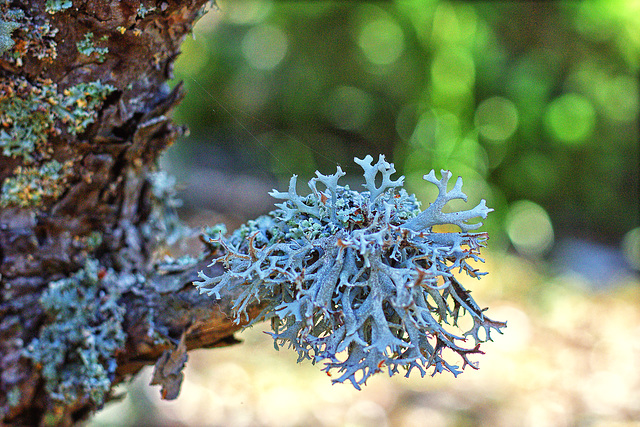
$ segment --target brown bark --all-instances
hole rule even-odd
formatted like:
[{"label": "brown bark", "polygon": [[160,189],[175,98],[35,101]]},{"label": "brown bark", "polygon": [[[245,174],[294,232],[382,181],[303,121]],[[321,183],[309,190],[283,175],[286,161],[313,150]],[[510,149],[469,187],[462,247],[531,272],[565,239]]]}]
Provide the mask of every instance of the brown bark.
[{"label": "brown bark", "polygon": [[[167,272],[153,266],[153,255],[162,226],[162,202],[152,194],[152,175],[158,155],[183,132],[167,116],[184,95],[181,84],[171,91],[166,84],[181,43],[202,11],[205,0],[118,0],[73,0],[71,7],[45,7],[45,0],[0,2],[0,20],[20,24],[10,35],[15,44],[0,56],[0,101],[5,109],[1,128],[7,135],[18,134],[20,126],[46,123],[31,149],[1,147],[0,172],[3,189],[0,211],[0,412],[1,424],[30,425],[68,425],[89,415],[111,396],[92,396],[94,385],[82,383],[83,378],[60,379],[60,383],[78,386],[61,400],[62,385],[52,384],[51,375],[62,375],[72,362],[80,371],[98,367],[96,378],[107,377],[111,387],[134,374],[144,365],[153,364],[167,350],[178,348],[182,337],[187,349],[230,345],[237,327],[226,315],[232,295],[216,306],[210,299],[199,296],[191,283],[198,269],[206,269],[207,260],[202,258],[198,265]],[[79,358],[61,332],[45,341],[45,331],[61,331],[77,319],[65,319],[65,310],[74,310],[73,302],[55,300],[56,284],[69,283],[77,287],[79,310],[95,310],[87,315],[86,341],[79,345],[99,358],[92,364]],[[104,323],[113,321],[112,313],[122,313],[111,330],[127,334],[114,351],[97,348],[108,339],[95,334],[105,332]],[[71,104],[63,100],[83,85],[97,82],[114,87],[103,98],[86,90]],[[34,348],[63,360],[56,365],[34,356]],[[47,178],[42,168],[55,160],[61,167],[57,175]],[[88,271],[88,261],[99,265],[93,277]],[[9,109],[14,108],[19,117],[7,118]],[[45,342],[59,344],[60,348],[46,349]],[[90,123],[79,123],[87,112]],[[17,103],[31,108],[27,114]],[[27,140],[21,134],[17,145]]]}]

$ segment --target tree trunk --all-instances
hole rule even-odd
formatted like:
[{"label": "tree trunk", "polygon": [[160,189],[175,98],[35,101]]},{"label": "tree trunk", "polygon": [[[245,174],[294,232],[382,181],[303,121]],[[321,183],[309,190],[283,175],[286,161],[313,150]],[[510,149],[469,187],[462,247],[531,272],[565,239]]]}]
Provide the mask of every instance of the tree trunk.
[{"label": "tree trunk", "polygon": [[205,0],[134,0],[0,1],[0,133],[2,193],[0,199],[0,417],[3,425],[69,425],[88,416],[110,398],[113,386],[148,364],[157,363],[154,381],[162,386],[165,398],[176,396],[187,349],[228,345],[236,342],[232,335],[239,327],[225,315],[234,296],[229,295],[216,308],[209,298],[201,298],[191,283],[197,270],[207,269],[208,257],[160,265],[152,257],[173,221],[166,177],[156,173],[156,159],[184,130],[173,124],[167,115],[184,95],[181,84],[171,91],[167,84],[180,45],[203,10]]}]

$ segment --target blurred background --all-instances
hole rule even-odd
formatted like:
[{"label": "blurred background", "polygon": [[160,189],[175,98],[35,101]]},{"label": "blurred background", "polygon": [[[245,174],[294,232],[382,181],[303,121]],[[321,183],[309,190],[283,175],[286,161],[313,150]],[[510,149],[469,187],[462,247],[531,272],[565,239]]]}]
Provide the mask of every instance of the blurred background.
[{"label": "blurred background", "polygon": [[161,165],[177,178],[184,203],[179,215],[194,227],[225,221],[230,229],[274,207],[266,191],[285,188],[292,173],[305,182],[316,171],[332,174],[338,164],[355,180],[362,174],[352,157],[384,154],[406,178],[406,187],[426,205],[435,198],[435,187],[421,178],[432,169],[447,169],[463,179],[470,206],[484,198],[493,209],[483,228],[491,233],[482,269],[491,273],[480,281],[469,279],[464,282],[492,318],[509,322],[505,334],[484,345],[478,371],[468,369],[456,379],[446,374],[430,378],[373,378],[362,393],[347,385],[333,385],[317,366],[296,364],[294,351],[274,351],[271,338],[261,332],[269,327],[261,324],[238,335],[246,342],[232,348],[191,352],[180,397],[175,402],[161,402],[147,370],[122,389],[128,393],[124,401],[108,406],[89,425],[334,426],[584,426],[640,425],[640,129],[639,124],[640,2],[633,0],[595,0],[587,2],[479,2],[415,0],[357,2],[328,1],[217,0],[218,7],[201,18],[176,65],[174,85],[183,80],[189,93],[174,116],[178,122],[188,125],[191,134],[166,152]]}]

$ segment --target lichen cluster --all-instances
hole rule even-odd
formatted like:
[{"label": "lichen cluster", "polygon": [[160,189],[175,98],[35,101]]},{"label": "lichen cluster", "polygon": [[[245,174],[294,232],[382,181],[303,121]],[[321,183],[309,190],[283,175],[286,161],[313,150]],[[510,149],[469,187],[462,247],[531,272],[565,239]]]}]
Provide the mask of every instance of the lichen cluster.
[{"label": "lichen cluster", "polygon": [[4,53],[7,50],[11,49],[15,44],[11,36],[13,31],[21,25],[19,23],[15,22],[0,20],[0,54]]},{"label": "lichen cluster", "polygon": [[[94,40],[93,41],[94,35],[91,31],[85,34],[83,39],[76,44],[79,52],[84,55],[89,57],[94,58],[100,63],[105,61],[106,55],[110,50],[106,47],[100,47],[96,46]],[[108,40],[108,36],[105,35],[100,38],[99,41],[104,42]]]},{"label": "lichen cluster", "polygon": [[66,181],[71,173],[71,161],[63,164],[53,160],[43,164],[41,167],[28,167],[18,166],[14,171],[14,175],[5,179],[2,183],[0,201],[0,207],[14,206],[25,207],[37,206],[46,198],[51,198],[56,199],[61,195],[66,187]]},{"label": "lichen cluster", "polygon": [[152,202],[154,206],[149,218],[142,227],[143,234],[150,239],[154,239],[159,243],[169,246],[174,244],[189,235],[194,235],[193,230],[180,221],[177,210],[182,204],[182,200],[177,197],[176,178],[163,171],[159,171],[149,175],[148,180],[151,186]]},{"label": "lichen cluster", "polygon": [[[396,169],[381,156],[376,164],[368,157],[354,160],[364,169],[365,191],[358,192],[337,183],[344,174],[340,168],[332,175],[317,174],[309,181],[310,195],[302,196],[297,193],[295,174],[287,192],[272,191],[271,196],[284,201],[276,205],[278,209],[243,226],[229,236],[221,236],[222,228],[213,229],[212,244],[219,245],[220,256],[213,261],[224,265],[226,272],[213,278],[200,272],[201,280],[195,283],[201,292],[221,299],[222,294],[239,293],[232,310],[238,322],[245,316],[250,305],[260,303],[265,307],[254,323],[264,319],[271,320],[276,349],[287,344],[298,352],[299,360],[326,361],[324,371],[338,370],[334,383],[349,380],[358,390],[372,374],[386,370],[391,376],[404,367],[407,376],[415,368],[423,377],[430,367],[435,372],[449,371],[456,375],[467,365],[476,367],[468,355],[480,352],[479,343],[491,339],[490,330],[500,331],[506,324],[489,319],[453,274],[463,272],[477,278],[483,275],[468,262],[481,260],[479,252],[488,234],[468,232],[482,225],[467,222],[477,217],[485,218],[490,211],[483,200],[470,211],[445,213],[441,210],[449,200],[465,198],[460,177],[451,191],[446,190],[452,173],[443,170],[439,181],[433,171],[423,178],[438,187],[439,193],[435,201],[422,213],[416,199],[402,188],[403,178],[391,179]],[[441,224],[456,224],[462,232],[434,232],[432,227]],[[449,350],[462,357],[461,367],[447,360]],[[464,323],[471,325],[466,331],[460,329]]]},{"label": "lichen cluster", "polygon": [[43,292],[40,300],[43,310],[50,319],[41,330],[38,337],[27,346],[26,354],[41,370],[45,388],[52,401],[52,406],[47,409],[51,418],[60,412],[55,409],[64,406],[81,398],[89,397],[97,406],[101,406],[110,391],[116,368],[116,352],[124,347],[126,337],[122,327],[124,316],[124,308],[118,305],[120,277],[112,270],[104,269],[95,261],[88,261],[85,267],[70,277],[49,283],[48,289]]},{"label": "lichen cluster", "polygon": [[40,78],[32,84],[22,77],[0,83],[0,148],[5,156],[21,156],[27,161],[32,160],[33,153],[45,143],[50,136],[58,135],[62,130],[58,124],[66,124],[66,131],[72,134],[82,133],[96,119],[98,108],[115,88],[108,84],[104,84],[99,81],[79,84],[60,91],[52,81]]},{"label": "lichen cluster", "polygon": [[52,26],[48,20],[36,20],[27,16],[23,10],[18,8],[9,8],[9,2],[0,2],[0,53],[6,61],[18,67],[22,67],[24,57],[28,54],[46,63],[53,63],[57,56],[57,44],[54,39],[59,30]]},{"label": "lichen cluster", "polygon": [[50,14],[54,14],[65,10],[73,6],[71,0],[47,0],[45,3],[45,10]]}]

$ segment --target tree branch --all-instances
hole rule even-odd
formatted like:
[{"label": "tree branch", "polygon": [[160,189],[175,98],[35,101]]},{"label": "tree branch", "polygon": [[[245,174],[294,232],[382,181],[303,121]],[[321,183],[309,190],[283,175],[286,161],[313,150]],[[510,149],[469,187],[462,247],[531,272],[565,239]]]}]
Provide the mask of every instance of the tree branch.
[{"label": "tree branch", "polygon": [[218,275],[219,270],[208,268],[208,259],[186,271],[162,271],[155,266],[153,257],[173,216],[166,200],[154,194],[157,157],[184,132],[170,121],[170,112],[184,96],[182,83],[171,90],[165,82],[172,78],[172,68],[182,42],[202,13],[206,0],[121,1],[111,0],[55,2],[35,0],[20,2],[0,1],[0,178],[2,189],[0,200],[0,418],[3,425],[69,425],[88,416],[111,398],[112,387],[173,350],[223,346],[236,343],[233,333],[241,327],[226,315],[235,295],[229,294],[217,303],[201,297],[191,283],[199,268]]}]

